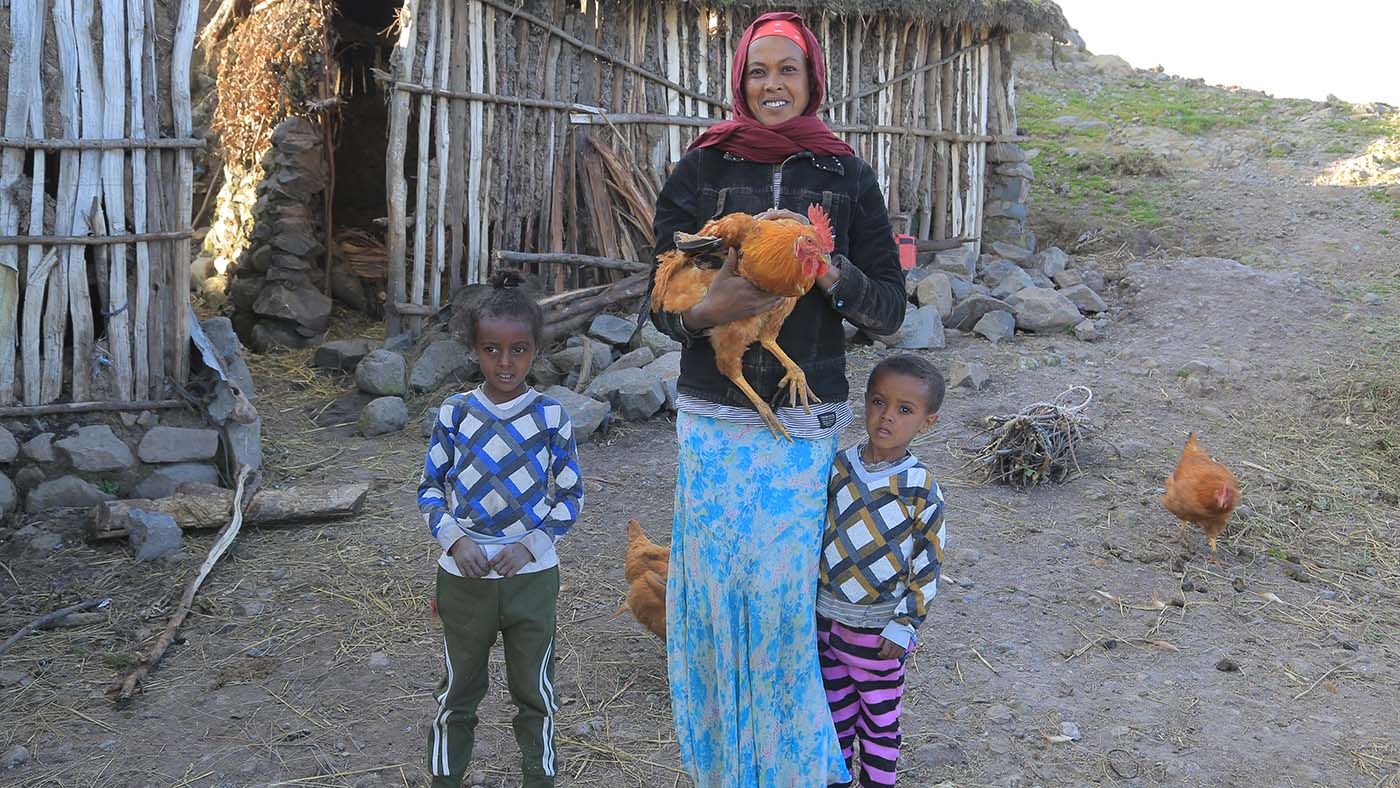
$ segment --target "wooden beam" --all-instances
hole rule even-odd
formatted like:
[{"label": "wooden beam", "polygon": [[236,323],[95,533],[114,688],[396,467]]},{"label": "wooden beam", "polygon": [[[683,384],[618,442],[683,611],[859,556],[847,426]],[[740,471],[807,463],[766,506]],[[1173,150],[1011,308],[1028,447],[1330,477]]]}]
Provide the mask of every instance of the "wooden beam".
[{"label": "wooden beam", "polygon": [[0,419],[91,412],[120,412],[167,409],[189,406],[189,403],[181,399],[165,399],[161,400],[140,400],[103,402],[95,401],[60,403],[41,405],[0,407]]},{"label": "wooden beam", "polygon": [[[257,492],[247,504],[245,516],[249,524],[261,526],[291,525],[352,516],[360,512],[369,490],[367,482],[326,486],[303,486]],[[132,510],[170,514],[182,529],[214,528],[222,525],[235,501],[235,491],[213,488],[199,493],[180,493],[161,499],[132,499],[100,503],[93,511],[89,524],[89,536],[93,541],[125,537],[127,516]]]},{"label": "wooden beam", "polygon": [[120,245],[158,241],[183,241],[192,237],[193,229],[178,231],[137,233],[117,235],[51,236],[43,235],[22,235],[0,236],[0,246],[25,245],[103,246],[108,245]]},{"label": "wooden beam", "polygon": [[497,262],[521,264],[536,263],[559,264],[581,266],[586,266],[637,273],[650,271],[651,266],[641,262],[604,257],[569,253],[530,253],[501,250],[497,250],[492,253]]},{"label": "wooden beam", "polygon": [[162,138],[150,139],[141,137],[131,138],[91,139],[36,139],[17,137],[0,137],[0,148],[28,150],[110,150],[200,149],[205,147],[206,142],[203,138],[171,139]]}]

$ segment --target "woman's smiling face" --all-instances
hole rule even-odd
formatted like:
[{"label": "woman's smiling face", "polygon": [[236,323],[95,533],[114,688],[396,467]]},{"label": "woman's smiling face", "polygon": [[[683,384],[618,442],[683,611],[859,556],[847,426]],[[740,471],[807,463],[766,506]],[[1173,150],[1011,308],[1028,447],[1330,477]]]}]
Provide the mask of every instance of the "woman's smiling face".
[{"label": "woman's smiling face", "polygon": [[810,98],[809,70],[805,55],[797,44],[785,37],[770,35],[755,39],[748,48],[743,85],[745,99],[752,114],[764,126],[775,126],[803,114]]}]

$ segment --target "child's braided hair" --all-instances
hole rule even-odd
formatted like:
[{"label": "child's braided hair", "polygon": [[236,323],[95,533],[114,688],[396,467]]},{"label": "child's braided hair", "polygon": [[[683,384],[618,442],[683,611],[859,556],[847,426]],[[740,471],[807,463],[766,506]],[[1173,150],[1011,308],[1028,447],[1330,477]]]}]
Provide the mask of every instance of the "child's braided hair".
[{"label": "child's braided hair", "polygon": [[504,318],[522,321],[529,326],[537,349],[542,347],[545,341],[543,311],[526,285],[526,279],[519,270],[497,270],[490,278],[489,290],[484,288],[475,297],[468,308],[462,311],[461,316],[454,327],[468,347],[474,347],[477,329],[481,320]]}]

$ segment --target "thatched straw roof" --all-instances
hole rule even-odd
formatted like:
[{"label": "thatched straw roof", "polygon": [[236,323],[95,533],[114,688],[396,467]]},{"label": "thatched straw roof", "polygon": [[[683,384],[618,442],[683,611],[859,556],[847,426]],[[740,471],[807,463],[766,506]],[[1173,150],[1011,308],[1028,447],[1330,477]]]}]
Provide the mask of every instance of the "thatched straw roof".
[{"label": "thatched straw roof", "polygon": [[1058,4],[1050,0],[791,0],[787,3],[770,0],[719,0],[720,5],[757,11],[787,9],[793,9],[803,13],[815,10],[828,10],[836,12],[888,13],[927,19],[945,20],[951,23],[966,23],[1002,28],[1012,32],[1046,32],[1059,41],[1069,41],[1074,33]]}]

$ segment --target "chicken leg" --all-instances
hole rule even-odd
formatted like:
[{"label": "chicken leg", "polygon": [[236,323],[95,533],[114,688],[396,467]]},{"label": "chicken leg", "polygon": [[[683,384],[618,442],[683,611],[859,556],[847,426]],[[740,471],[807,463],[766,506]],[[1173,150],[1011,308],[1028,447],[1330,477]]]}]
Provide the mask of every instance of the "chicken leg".
[{"label": "chicken leg", "polygon": [[794,407],[800,402],[805,412],[810,413],[810,403],[822,401],[813,395],[807,385],[805,375],[800,366],[789,357],[777,343],[777,337],[784,323],[795,307],[797,298],[786,298],[778,307],[764,315],[764,321],[758,332],[758,341],[762,347],[769,351],[787,372],[778,385],[789,387],[789,406]]},{"label": "chicken leg", "polygon": [[718,371],[736,385],[751,403],[759,414],[766,426],[776,434],[790,441],[791,437],[766,402],[762,400],[742,374],[742,357],[716,354],[716,364]]}]

